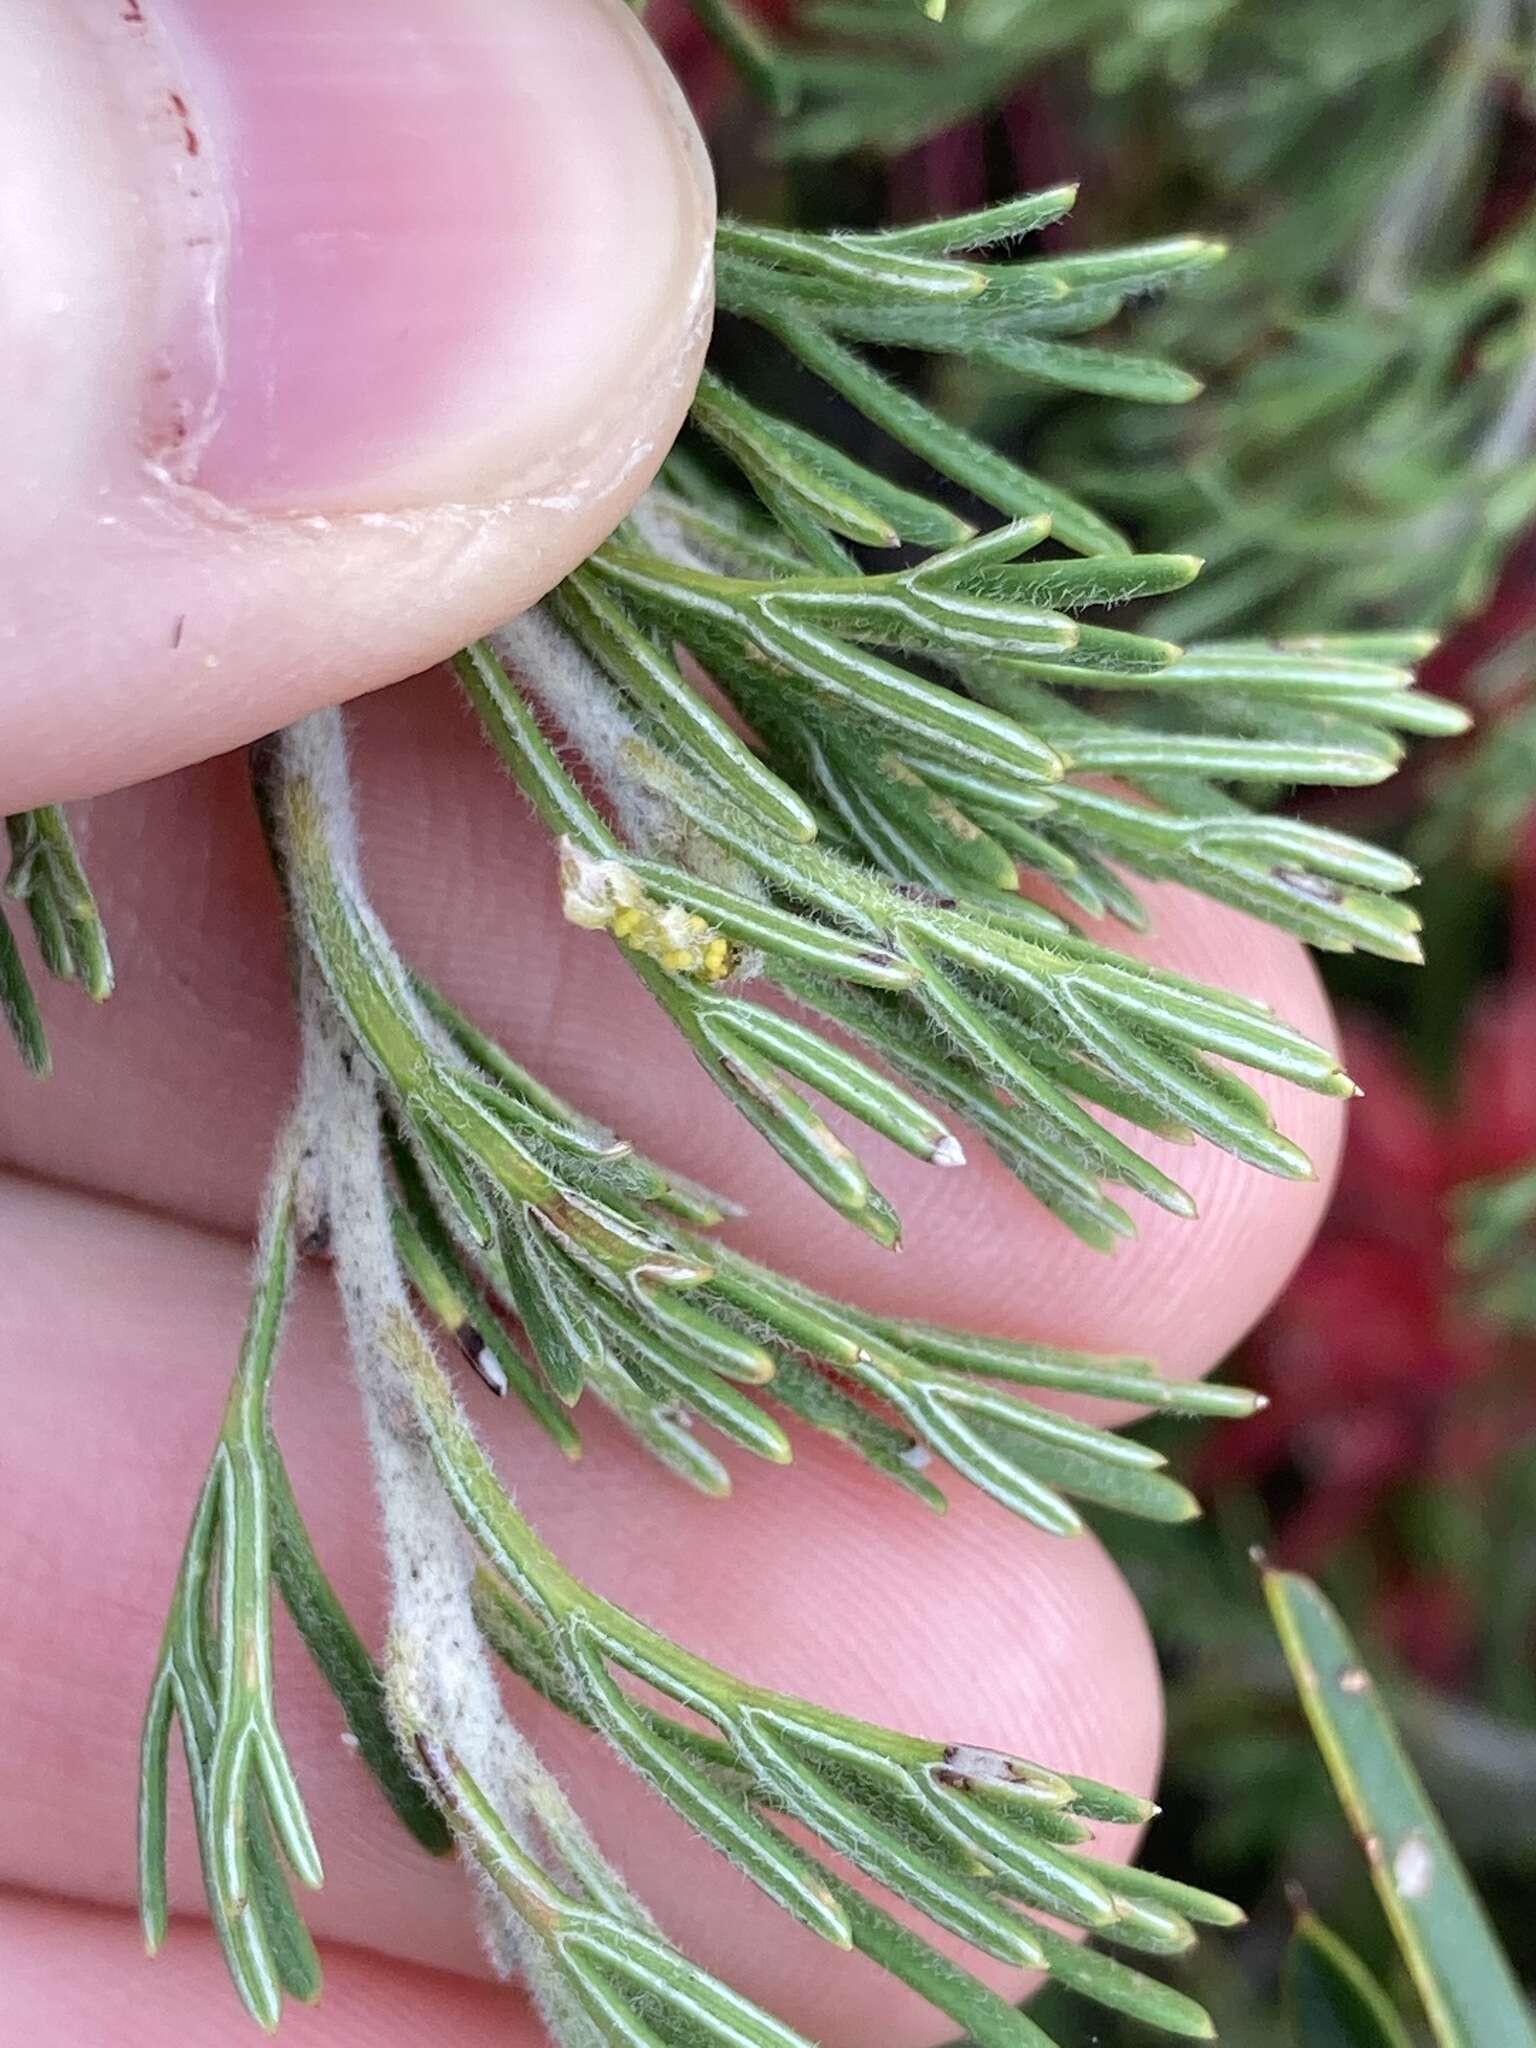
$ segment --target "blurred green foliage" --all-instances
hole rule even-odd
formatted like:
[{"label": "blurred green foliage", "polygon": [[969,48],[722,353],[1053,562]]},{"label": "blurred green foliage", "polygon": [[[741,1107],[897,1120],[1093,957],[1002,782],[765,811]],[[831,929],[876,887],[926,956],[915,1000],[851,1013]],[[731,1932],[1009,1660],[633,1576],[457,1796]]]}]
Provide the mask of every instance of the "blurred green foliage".
[{"label": "blurred green foliage", "polygon": [[[1536,1163],[1518,1152],[1525,1119],[1486,1071],[1499,1020],[1510,1092],[1524,1069],[1522,1018],[1536,1019],[1536,540],[1536,11],[1521,0],[952,0],[941,30],[904,0],[804,0],[773,61],[799,90],[799,110],[755,152],[736,103],[720,119],[726,198],[797,221],[906,219],[1081,175],[1073,232],[1085,240],[1191,231],[1228,237],[1232,254],[1173,300],[1135,308],[1135,341],[1201,371],[1206,389],[1183,407],[1085,403],[973,365],[922,368],[889,351],[892,371],[940,385],[946,412],[1119,518],[1140,549],[1192,549],[1209,563],[1198,583],[1145,609],[1168,637],[1428,626],[1449,636],[1429,681],[1475,710],[1480,730],[1383,794],[1330,799],[1322,816],[1388,838],[1422,866],[1428,967],[1415,978],[1375,962],[1329,963],[1335,995],[1374,1022],[1452,1163],[1480,1079],[1484,1125],[1511,1124],[1502,1164],[1457,1191],[1382,1175],[1365,1193],[1389,1225],[1415,1201],[1448,1210],[1423,1286],[1435,1296],[1392,1388],[1357,1391],[1409,1417],[1424,1453],[1418,1472],[1383,1488],[1322,1561],[1328,1587],[1362,1638],[1412,1754],[1527,1986],[1536,1986],[1536,1450],[1521,1389],[1536,1384]],[[1167,1970],[1215,2016],[1227,2048],[1295,2048],[1298,1898],[1406,2013],[1415,2010],[1402,1965],[1308,1734],[1265,1613],[1250,1552],[1276,1545],[1321,1482],[1303,1437],[1262,1473],[1197,1460],[1189,1431],[1164,1423],[1152,1434],[1211,1505],[1197,1529],[1104,1528],[1150,1616],[1169,1683],[1169,1759],[1151,1853],[1161,1869],[1220,1888],[1250,1909],[1247,1931]],[[1046,1992],[1032,2010],[1067,2048],[1133,2048],[1138,2030]],[[748,387],[788,412],[805,403],[803,383],[760,353],[734,366]],[[1446,1383],[1447,1354],[1486,1361],[1468,1385]],[[1438,1450],[1469,1428],[1480,1446],[1464,1464]]]}]

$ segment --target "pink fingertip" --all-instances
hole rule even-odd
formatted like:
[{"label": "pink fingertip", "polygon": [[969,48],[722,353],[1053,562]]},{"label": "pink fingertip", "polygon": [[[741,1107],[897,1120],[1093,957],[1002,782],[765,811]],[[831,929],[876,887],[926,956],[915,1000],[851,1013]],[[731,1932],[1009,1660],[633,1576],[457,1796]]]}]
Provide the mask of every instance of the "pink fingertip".
[{"label": "pink fingertip", "polygon": [[562,478],[539,473],[546,451],[578,445],[590,396],[619,382],[699,281],[700,212],[709,208],[708,177],[676,88],[623,0],[197,0],[117,0],[146,82],[141,114],[159,149],[160,209],[179,276],[164,298],[163,343],[150,366],[144,416],[145,453],[169,475],[242,509],[322,511],[393,510],[440,500],[484,501],[532,482],[558,491]]}]

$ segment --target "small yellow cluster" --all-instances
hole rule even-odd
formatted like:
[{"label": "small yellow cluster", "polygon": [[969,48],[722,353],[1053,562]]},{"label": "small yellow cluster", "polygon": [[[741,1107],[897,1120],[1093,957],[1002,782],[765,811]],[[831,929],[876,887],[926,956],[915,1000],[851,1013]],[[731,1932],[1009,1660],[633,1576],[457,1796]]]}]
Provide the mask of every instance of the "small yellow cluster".
[{"label": "small yellow cluster", "polygon": [[683,932],[659,929],[667,916],[664,908],[648,902],[621,907],[612,917],[608,925],[614,936],[634,949],[647,952],[669,971],[694,973],[710,981],[720,980],[730,971],[731,951],[728,940],[713,932],[704,918],[696,914],[685,915]]},{"label": "small yellow cluster", "polygon": [[592,857],[565,840],[560,847],[560,875],[563,912],[569,920],[587,929],[606,929],[623,944],[650,957],[668,971],[716,983],[729,975],[735,964],[735,952],[729,940],[714,930],[707,920],[676,905],[661,903],[647,895],[636,876],[619,861]]}]

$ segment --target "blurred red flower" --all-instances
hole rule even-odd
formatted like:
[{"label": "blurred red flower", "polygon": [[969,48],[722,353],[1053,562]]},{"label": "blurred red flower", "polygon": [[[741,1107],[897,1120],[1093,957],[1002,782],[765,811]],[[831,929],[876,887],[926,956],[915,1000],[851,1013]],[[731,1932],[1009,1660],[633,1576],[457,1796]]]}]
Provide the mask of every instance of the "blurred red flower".
[{"label": "blurred red flower", "polygon": [[[701,124],[708,130],[736,85],[729,61],[683,0],[653,0],[646,13],[647,28],[664,51]],[[751,0],[741,11],[771,31],[781,26],[791,10],[790,0]]]},{"label": "blurred red flower", "polygon": [[[1383,1023],[1353,1016],[1343,1026],[1347,1065],[1364,1092],[1354,1105],[1338,1188],[1317,1243],[1239,1361],[1238,1374],[1270,1395],[1271,1406],[1251,1422],[1211,1435],[1203,1453],[1203,1486],[1269,1483],[1278,1506],[1275,1551],[1285,1563],[1315,1571],[1336,1559],[1341,1546],[1368,1535],[1381,1508],[1407,1483],[1468,1488],[1533,1421],[1512,1412],[1510,1338],[1469,1306],[1449,1256],[1447,1200],[1461,1184],[1526,1164],[1536,1150],[1536,856],[1515,876],[1515,972],[1479,995],[1466,1027],[1455,1099],[1445,1107],[1432,1100]],[[1423,1675],[1448,1680],[1461,1660],[1470,1621],[1452,1580],[1404,1567],[1389,1545],[1377,1561],[1386,1583],[1377,1623]]]}]

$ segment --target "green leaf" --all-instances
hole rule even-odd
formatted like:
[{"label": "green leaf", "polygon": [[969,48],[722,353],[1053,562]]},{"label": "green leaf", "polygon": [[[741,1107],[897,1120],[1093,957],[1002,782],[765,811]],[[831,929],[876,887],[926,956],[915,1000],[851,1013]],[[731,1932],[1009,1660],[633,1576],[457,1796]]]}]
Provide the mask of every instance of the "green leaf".
[{"label": "green leaf", "polygon": [[694,1433],[691,1416],[680,1412],[678,1400],[670,1391],[660,1397],[641,1388],[623,1366],[605,1353],[589,1373],[588,1384],[592,1393],[666,1469],[699,1492],[717,1500],[727,1498],[732,1490],[730,1474],[723,1463]]},{"label": "green leaf", "polygon": [[509,1279],[509,1303],[522,1324],[541,1367],[555,1394],[569,1405],[578,1399],[601,1345],[579,1283],[537,1221],[537,1210],[506,1217],[498,1248]]},{"label": "green leaf", "polygon": [[874,235],[804,233],[726,220],[717,227],[717,247],[762,265],[835,281],[846,289],[862,287],[875,297],[913,297],[919,300],[971,298],[987,287],[987,276],[979,269],[901,250],[890,238]]},{"label": "green leaf", "polygon": [[46,1034],[34,992],[13,933],[4,912],[0,908],[0,1014],[4,1015],[24,1065],[35,1074],[45,1077],[52,1069]]},{"label": "green leaf", "polygon": [[874,1879],[918,1905],[931,1919],[994,1957],[1020,1967],[1039,1967],[1043,1960],[1030,1923],[996,1902],[981,1883],[946,1866],[842,1789],[836,1769],[819,1768],[816,1752],[803,1741],[803,1732],[776,1725],[776,1716],[746,1707],[733,1720],[732,1739],[762,1788]]},{"label": "green leaf", "polygon": [[964,1153],[942,1122],[906,1091],[885,1078],[859,1058],[828,1042],[820,1033],[752,1002],[716,997],[702,1008],[703,1028],[714,1044],[725,1046],[743,1041],[917,1158],[947,1166],[964,1165]]},{"label": "green leaf", "polygon": [[[655,618],[659,626],[685,640],[704,662],[744,664],[748,675],[772,682],[777,692],[791,690],[807,706],[850,726],[877,729],[943,757],[957,757],[1030,782],[1056,780],[1063,770],[1056,753],[1010,719],[811,622],[791,592],[669,567],[664,561],[608,546],[593,557],[593,567]],[[1062,620],[1042,622],[1046,640],[1063,646],[1076,638],[1076,628]]]},{"label": "green leaf", "polygon": [[768,1392],[771,1398],[805,1423],[847,1445],[872,1466],[898,1482],[933,1509],[942,1513],[948,1505],[944,1493],[925,1476],[924,1469],[932,1454],[913,1434],[894,1426],[851,1397],[817,1369],[789,1353],[779,1357]]},{"label": "green leaf", "polygon": [[41,953],[50,972],[57,978],[76,981],[94,1001],[103,1001],[113,992],[114,972],[103,924],[63,811],[54,805],[10,816],[6,821],[12,856],[5,892],[27,906]]},{"label": "green leaf", "polygon": [[168,1740],[173,1713],[180,1723],[204,1884],[214,1928],[235,1986],[253,2017],[269,2031],[278,2023],[284,1991],[309,2000],[319,1989],[319,1965],[276,1853],[307,1886],[324,1881],[318,1850],[276,1716],[272,1685],[271,1586],[274,1560],[267,1399],[292,1278],[295,1142],[290,1130],[279,1145],[263,1212],[249,1315],[215,1451],[195,1512],[174,1591],[142,1733],[139,1817],[140,1922],[151,1954],[167,1932],[166,1823]]},{"label": "green leaf", "polygon": [[585,1709],[593,1724],[643,1776],[700,1832],[779,1904],[836,1947],[850,1947],[848,1920],[814,1862],[760,1818],[737,1790],[723,1788],[677,1744],[672,1742],[611,1679],[596,1642],[585,1631],[575,1635],[574,1663],[585,1693]]},{"label": "green leaf", "polygon": [[634,857],[625,864],[656,896],[702,915],[741,944],[794,960],[816,971],[873,987],[902,988],[917,980],[919,969],[887,948],[847,934],[809,918],[798,916],[773,904],[698,877],[672,865]]},{"label": "green leaf", "polygon": [[[1244,1924],[1245,1916],[1239,1907],[1217,1895],[1135,1864],[1120,1866],[1094,1862],[1090,1865],[1115,1896],[1123,1915],[1132,1906],[1154,1917],[1160,1916],[1165,1934],[1178,1937],[1192,1923],[1230,1930]],[[1102,1788],[1093,1788],[1083,1805],[1090,1812],[1102,1802]],[[1105,1813],[1105,1818],[1144,1820],[1149,1816],[1143,1811],[1139,1813]]]},{"label": "green leaf", "polygon": [[431,1854],[445,1854],[452,1845],[447,1826],[403,1761],[386,1717],[381,1676],[322,1568],[298,1506],[276,1440],[268,1433],[267,1466],[271,1489],[273,1575],[290,1616],[341,1707],[359,1754],[403,1824]]},{"label": "green leaf", "polygon": [[687,4],[752,90],[777,114],[792,113],[798,97],[794,74],[761,21],[730,0],[687,0]]},{"label": "green leaf", "polygon": [[565,770],[520,691],[512,683],[495,652],[485,641],[477,641],[454,656],[452,667],[497,754],[547,826],[555,835],[568,835],[586,850],[601,857],[622,852],[614,835]]},{"label": "green leaf", "polygon": [[511,1388],[567,1456],[578,1456],[581,1442],[566,1412],[527,1365],[459,1259],[403,1146],[393,1148],[396,1168],[407,1206],[394,1212],[392,1223],[395,1246],[405,1275],[416,1294],[491,1391],[501,1396]]},{"label": "green leaf", "polygon": [[625,2048],[693,2048],[705,2042],[712,2048],[811,2048],[801,2036],[655,1938],[612,1920],[598,1926],[586,1921],[560,1937],[559,1950],[582,2004],[611,2040]]},{"label": "green leaf", "polygon": [[885,1209],[875,1201],[873,1187],[861,1163],[811,1104],[785,1081],[775,1061],[758,1053],[746,1039],[733,1035],[722,1021],[708,1019],[708,1000],[647,960],[635,957],[634,968],[681,1030],[714,1084],[793,1169],[832,1207],[882,1242],[892,1242],[893,1234]]},{"label": "green leaf", "polygon": [[1121,2012],[1147,2026],[1194,2040],[1214,2039],[1217,2031],[1208,2013],[1193,2000],[1172,1987],[1086,1945],[1042,1927],[1040,1937],[1054,1979],[1107,2009]]},{"label": "green leaf", "polygon": [[[518,1063],[419,974],[412,974],[411,986],[429,1012],[485,1075],[515,1096],[538,1117],[551,1140],[574,1152],[568,1168],[574,1171],[585,1156],[597,1161],[600,1182],[613,1187],[619,1182],[639,1200],[651,1202],[704,1229],[742,1212],[734,1202],[636,1153],[629,1144],[569,1104]],[[476,1243],[489,1244],[490,1230]]]},{"label": "green leaf", "polygon": [[1370,1674],[1336,1611],[1310,1579],[1273,1570],[1264,1576],[1266,1596],[1307,1717],[1352,1828],[1366,1853],[1372,1880],[1441,2048],[1536,2048],[1536,2026],[1506,1956],[1404,1749]]},{"label": "green leaf", "polygon": [[807,365],[901,445],[923,458],[935,469],[1013,518],[1048,514],[1057,540],[1086,554],[1124,554],[1129,546],[1115,527],[1062,488],[1028,472],[994,448],[943,417],[867,363],[859,354],[811,322],[780,308],[764,316],[764,324]]},{"label": "green leaf", "polygon": [[855,1888],[829,1872],[829,1883],[848,1914],[856,1947],[964,2029],[970,2048],[1055,2048],[1053,2043],[1032,2019],[946,1955],[937,1950]]},{"label": "green leaf", "polygon": [[1299,1914],[1286,1957],[1284,1976],[1284,2003],[1297,2048],[1411,2048],[1410,2036],[1384,1992],[1357,1955],[1309,1911]]},{"label": "green leaf", "polygon": [[[791,1445],[780,1424],[753,1401],[719,1376],[735,1362],[728,1359],[725,1367],[689,1348],[701,1327],[721,1337],[736,1334],[683,1303],[658,1293],[645,1300],[653,1322],[631,1313],[615,1298],[605,1294],[594,1298],[593,1307],[599,1325],[614,1346],[617,1360],[647,1394],[679,1404],[685,1414],[695,1415],[750,1452],[773,1463],[787,1464],[792,1458]],[[772,1363],[754,1347],[767,1369]],[[680,1326],[669,1331],[666,1325],[675,1319]]]},{"label": "green leaf", "polygon": [[978,252],[1030,234],[1061,219],[1074,206],[1079,189],[1075,182],[1019,195],[985,208],[918,224],[893,227],[846,238],[864,247],[913,253],[950,254],[956,252]]},{"label": "green leaf", "polygon": [[647,637],[623,607],[613,602],[594,576],[578,569],[549,599],[550,608],[562,623],[639,708],[659,724],[669,741],[735,798],[751,805],[768,826],[798,839],[813,839],[817,827],[810,811],[682,677],[672,660]]},{"label": "green leaf", "polygon": [[[1084,1833],[1067,1809],[1076,1803],[1121,1815],[1145,1810],[998,1752],[906,1736],[749,1684],[686,1651],[580,1585],[536,1538],[506,1496],[430,1358],[407,1362],[425,1440],[466,1527],[524,1611],[508,1610],[505,1647],[515,1664],[558,1699],[566,1692],[571,1662],[596,1655],[713,1724],[754,1796],[809,1825],[833,1848],[922,1907],[930,1917],[1003,1959],[1039,1966],[1043,1956],[1031,1921],[1000,1904],[999,1896],[1017,1897],[1142,1946],[1175,1951],[1195,1938],[1187,1921],[1159,1901],[1158,1880],[1147,1880],[1140,1898],[1122,1889],[1115,1870],[1064,1854]],[[701,1824],[730,1828],[730,1814],[707,1815],[693,1765],[720,1755],[713,1740],[685,1730],[676,1739],[650,1706],[607,1698],[607,1676],[580,1710],[586,1719],[618,1714],[626,1743],[640,1744],[663,1779],[671,1774],[651,1738],[675,1741],[680,1794]],[[764,1867],[759,1880],[778,1887],[784,1873]]]},{"label": "green leaf", "polygon": [[773,510],[772,495],[761,491],[764,482],[790,495],[807,516],[847,539],[867,547],[888,548],[903,542],[942,547],[964,538],[971,528],[941,503],[898,486],[817,435],[753,405],[712,373],[704,372],[690,413],[694,425],[734,460]]}]

